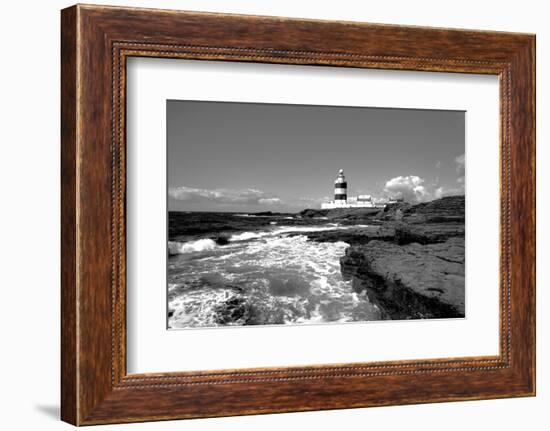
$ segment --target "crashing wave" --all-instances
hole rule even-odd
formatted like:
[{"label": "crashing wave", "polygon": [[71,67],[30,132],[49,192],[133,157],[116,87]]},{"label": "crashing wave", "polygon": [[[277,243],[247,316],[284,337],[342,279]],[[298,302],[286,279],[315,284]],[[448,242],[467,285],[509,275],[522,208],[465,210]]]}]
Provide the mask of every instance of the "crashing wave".
[{"label": "crashing wave", "polygon": [[312,232],[326,231],[340,229],[344,230],[349,227],[339,227],[338,225],[330,226],[326,226],[290,226],[280,227],[275,233],[281,234],[293,232],[293,233],[297,232],[301,232],[305,233]]},{"label": "crashing wave", "polygon": [[212,250],[219,246],[223,246],[231,242],[241,242],[255,240],[267,237],[275,237],[289,233],[304,233],[335,230],[346,230],[355,227],[365,227],[368,225],[341,226],[336,223],[329,223],[322,226],[278,226],[274,225],[274,228],[266,231],[247,231],[240,233],[231,235],[229,238],[222,236],[215,238],[206,238],[192,241],[184,242],[168,241],[169,254],[172,255],[182,254]]},{"label": "crashing wave", "polygon": [[173,255],[178,254],[184,254],[194,252],[205,251],[214,249],[217,246],[215,241],[211,239],[198,239],[200,240],[185,242],[181,242],[169,241],[168,246],[169,254]]},{"label": "crashing wave", "polygon": [[279,229],[273,229],[269,235],[247,241],[232,242],[229,246],[217,248],[209,259],[194,260],[191,266],[188,262],[176,262],[180,269],[186,268],[186,277],[174,284],[178,287],[169,291],[169,309],[174,311],[169,320],[171,328],[210,327],[234,325],[308,324],[370,320],[363,317],[370,306],[364,299],[360,300],[350,287],[350,283],[342,278],[338,259],[349,245],[345,242],[325,243],[310,242],[305,235],[288,236],[280,233]]}]

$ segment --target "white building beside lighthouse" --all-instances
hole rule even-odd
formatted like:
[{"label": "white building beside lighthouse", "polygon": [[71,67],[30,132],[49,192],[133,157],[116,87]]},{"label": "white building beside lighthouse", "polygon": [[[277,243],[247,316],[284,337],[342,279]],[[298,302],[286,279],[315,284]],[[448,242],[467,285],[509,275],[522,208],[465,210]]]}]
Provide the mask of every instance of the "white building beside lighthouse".
[{"label": "white building beside lighthouse", "polygon": [[345,177],[343,169],[340,169],[337,177],[334,183],[334,200],[321,203],[321,209],[350,208],[381,208],[385,207],[385,203],[375,203],[370,195],[361,195],[352,197],[348,197],[347,192],[347,181]]}]

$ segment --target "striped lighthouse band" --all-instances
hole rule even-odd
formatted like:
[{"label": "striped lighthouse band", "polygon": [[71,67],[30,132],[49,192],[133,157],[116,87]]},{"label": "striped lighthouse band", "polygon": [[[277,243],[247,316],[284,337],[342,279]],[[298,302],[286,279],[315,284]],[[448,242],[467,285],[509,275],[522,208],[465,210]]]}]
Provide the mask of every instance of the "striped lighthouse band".
[{"label": "striped lighthouse band", "polygon": [[336,200],[347,200],[347,189],[345,188],[335,187],[334,194],[335,197],[333,198]]},{"label": "striped lighthouse band", "polygon": [[347,183],[345,178],[343,169],[340,169],[336,180],[335,181],[335,200],[341,200],[346,201],[347,199]]}]

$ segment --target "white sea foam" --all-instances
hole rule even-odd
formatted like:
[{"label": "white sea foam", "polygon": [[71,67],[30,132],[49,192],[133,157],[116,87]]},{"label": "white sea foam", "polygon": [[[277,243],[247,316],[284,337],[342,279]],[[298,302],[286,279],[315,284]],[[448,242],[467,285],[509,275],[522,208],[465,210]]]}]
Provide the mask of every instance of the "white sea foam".
[{"label": "white sea foam", "polygon": [[216,318],[217,316],[216,309],[234,296],[234,292],[227,289],[214,290],[208,289],[198,289],[198,290],[187,292],[183,295],[181,295],[170,301],[169,308],[175,312],[170,324],[175,328],[190,326],[216,326]]},{"label": "white sea foam", "polygon": [[[175,260],[169,264],[178,269],[169,278],[169,308],[174,311],[169,323],[172,328],[207,327],[232,324],[308,324],[334,322],[363,321],[373,319],[373,307],[366,299],[354,293],[349,281],[342,280],[339,261],[348,246],[346,242],[312,242],[307,239],[307,232],[350,229],[356,226],[325,225],[319,226],[270,226],[267,230],[241,233],[232,236],[228,245],[218,246],[211,240],[201,240],[178,244],[172,247],[181,252],[212,250],[197,259]],[[220,320],[220,316],[234,315],[235,321]]]},{"label": "white sea foam", "polygon": [[239,234],[235,234],[230,237],[229,241],[233,242],[238,241],[245,241],[249,240],[263,237],[271,234],[271,232],[268,232],[265,231],[261,232],[244,232]]},{"label": "white sea foam", "polygon": [[[268,237],[276,237],[288,233],[303,233],[336,230],[346,230],[359,227],[369,227],[366,225],[340,226],[336,223],[329,223],[322,226],[278,226],[270,230],[260,231],[247,231],[237,234],[232,235],[229,239],[230,242],[248,241]],[[185,242],[169,241],[168,244],[169,251],[171,255],[212,250],[218,247],[214,240],[205,238],[197,240]]]},{"label": "white sea foam", "polygon": [[250,232],[248,231],[232,235],[229,240],[232,242],[239,241],[246,241],[259,238],[276,236],[287,233],[296,232],[304,233],[309,232],[315,232],[332,230],[339,229],[348,229],[354,226],[348,226],[340,227],[336,224],[332,224],[329,226],[287,226],[277,227],[272,230]]},{"label": "white sea foam", "polygon": [[278,228],[275,233],[279,234],[293,232],[304,232],[302,233],[310,232],[314,232],[334,230],[339,228],[342,229],[347,229],[350,227],[339,227],[337,224],[332,226],[287,226]]},{"label": "white sea foam", "polygon": [[245,241],[267,237],[273,237],[288,233],[299,233],[316,232],[338,229],[349,229],[349,227],[339,227],[335,224],[330,226],[321,226],[317,227],[307,226],[290,226],[276,227],[275,229],[264,231],[248,232],[244,232],[232,235],[229,239],[230,242]]},{"label": "white sea foam", "polygon": [[168,241],[168,247],[170,254],[184,254],[194,252],[204,251],[211,250],[217,247],[216,243],[210,239],[198,239],[200,240],[186,242],[182,242]]}]

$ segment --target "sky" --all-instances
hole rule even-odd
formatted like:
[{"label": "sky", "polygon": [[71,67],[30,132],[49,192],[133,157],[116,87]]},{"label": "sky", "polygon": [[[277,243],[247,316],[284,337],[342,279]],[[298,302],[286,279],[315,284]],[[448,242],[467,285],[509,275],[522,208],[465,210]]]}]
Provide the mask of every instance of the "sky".
[{"label": "sky", "polygon": [[182,101],[168,100],[167,105],[168,210],[185,211],[208,211],[249,212],[270,211],[293,212],[308,208],[320,208],[321,201],[333,198],[334,181],[339,169],[343,169],[348,183],[348,195],[369,194],[378,199],[401,197],[412,203],[428,201],[448,195],[464,193],[465,112],[460,111],[373,108],[250,103]]}]

